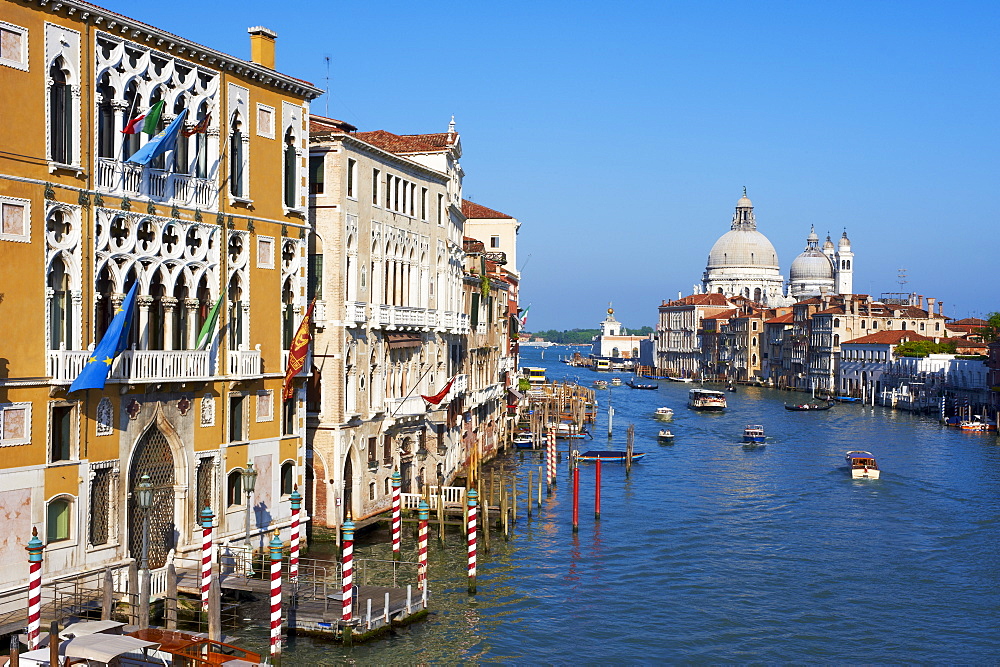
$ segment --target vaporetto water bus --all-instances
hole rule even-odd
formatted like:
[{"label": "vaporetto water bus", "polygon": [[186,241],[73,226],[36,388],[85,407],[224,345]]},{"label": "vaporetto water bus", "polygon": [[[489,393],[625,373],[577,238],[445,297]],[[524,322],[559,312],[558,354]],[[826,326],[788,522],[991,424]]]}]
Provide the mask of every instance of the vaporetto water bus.
[{"label": "vaporetto water bus", "polygon": [[702,389],[698,388],[689,390],[689,396],[688,407],[695,410],[718,411],[724,410],[727,406],[725,394],[721,391]]}]

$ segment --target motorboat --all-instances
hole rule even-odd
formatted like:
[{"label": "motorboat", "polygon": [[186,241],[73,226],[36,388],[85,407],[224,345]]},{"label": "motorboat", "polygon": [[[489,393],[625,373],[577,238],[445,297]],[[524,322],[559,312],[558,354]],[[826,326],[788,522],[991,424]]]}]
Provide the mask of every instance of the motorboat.
[{"label": "motorboat", "polygon": [[674,412],[671,408],[667,407],[661,407],[657,408],[654,414],[654,418],[665,421],[671,420],[674,416]]},{"label": "motorboat", "polygon": [[608,380],[599,379],[594,381],[593,385],[595,389],[603,390],[608,388]]},{"label": "motorboat", "polygon": [[613,377],[611,380],[611,386],[622,386],[622,382],[621,378],[617,377]]},{"label": "motorboat", "polygon": [[555,429],[555,434],[557,439],[581,439],[590,435],[584,425],[583,427],[567,422],[561,422],[557,424],[551,424],[550,427]]},{"label": "motorboat", "polygon": [[694,379],[688,378],[672,376],[668,376],[667,379],[671,381],[677,382],[688,383],[692,383]]},{"label": "motorboat", "polygon": [[661,429],[658,433],[657,437],[659,444],[673,444],[674,438],[674,434],[667,429]]},{"label": "motorboat", "polygon": [[627,383],[628,386],[634,389],[647,390],[655,390],[659,388],[657,383],[641,383],[630,380]]},{"label": "motorboat", "polygon": [[688,407],[695,410],[716,411],[724,410],[727,406],[725,394],[720,391],[697,388],[689,391]]},{"label": "motorboat", "polygon": [[856,450],[846,452],[845,458],[853,479],[879,479],[880,473],[877,463],[872,453],[865,451]]},{"label": "motorboat", "polygon": [[993,431],[997,430],[997,424],[978,415],[973,415],[971,419],[959,421],[959,429],[966,431]]},{"label": "motorboat", "polygon": [[812,411],[829,410],[833,405],[832,401],[824,404],[811,403],[793,404],[785,404],[785,409],[792,411]]},{"label": "motorboat", "polygon": [[[577,455],[577,461],[594,461],[625,462],[628,456],[627,452],[623,451],[588,451]],[[642,459],[646,453],[638,452],[633,452],[631,458],[632,462]]]},{"label": "motorboat", "polygon": [[745,427],[742,438],[744,443],[753,443],[757,444],[766,442],[766,438],[763,426],[755,424],[749,424]]},{"label": "motorboat", "polygon": [[534,445],[534,438],[532,433],[521,433],[514,436],[513,441],[514,447],[520,449],[531,449]]}]

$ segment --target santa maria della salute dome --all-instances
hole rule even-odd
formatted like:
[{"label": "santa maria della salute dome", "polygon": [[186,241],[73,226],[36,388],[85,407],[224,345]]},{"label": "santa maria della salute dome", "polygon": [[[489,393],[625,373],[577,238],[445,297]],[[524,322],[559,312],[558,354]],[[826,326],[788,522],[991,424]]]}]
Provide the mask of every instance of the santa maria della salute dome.
[{"label": "santa maria della salute dome", "polygon": [[775,249],[767,237],[758,230],[751,200],[747,197],[745,188],[742,196],[737,202],[730,229],[717,240],[710,250],[700,290],[706,293],[720,293],[729,297],[740,296],[769,307],[787,306],[799,300],[826,293],[850,293],[853,273],[853,254],[845,231],[835,252],[829,236],[822,252],[818,248],[818,238],[811,229],[805,251],[796,258],[791,267],[787,292]]}]

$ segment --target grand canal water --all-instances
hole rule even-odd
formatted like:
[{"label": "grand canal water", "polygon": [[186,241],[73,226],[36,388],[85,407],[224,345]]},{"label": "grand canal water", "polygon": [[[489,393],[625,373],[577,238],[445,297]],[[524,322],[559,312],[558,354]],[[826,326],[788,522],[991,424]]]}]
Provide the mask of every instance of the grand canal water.
[{"label": "grand canal water", "polygon": [[[997,520],[1000,509],[1000,448],[995,434],[969,434],[939,426],[934,419],[867,406],[843,405],[815,414],[784,411],[782,402],[805,396],[749,387],[728,395],[729,409],[721,414],[695,413],[684,408],[688,385],[662,382],[657,392],[615,388],[610,398],[616,409],[613,448],[624,448],[625,426],[635,424],[637,450],[648,452],[627,480],[622,465],[604,464],[602,520],[593,520],[593,467],[582,466],[581,525],[577,536],[571,532],[571,488],[565,463],[560,468],[559,488],[530,522],[522,515],[510,543],[494,540],[492,554],[481,554],[477,597],[467,596],[462,542],[451,536],[443,550],[431,539],[431,618],[380,642],[348,649],[311,639],[290,639],[285,665],[426,662],[602,663],[705,662],[996,663],[1000,655],[1000,577]],[[589,385],[597,374],[558,363],[559,348],[522,350],[522,365],[547,365],[550,379],[577,379]],[[879,481],[851,481],[842,461],[846,449],[871,450],[883,471]],[[675,408],[675,445],[659,446],[652,412],[661,405]],[[746,451],[739,442],[744,425],[761,422],[770,436],[765,447]],[[593,446],[606,449],[608,392],[600,392],[601,411]],[[246,630],[240,640],[265,648],[264,631]],[[386,555],[386,547],[377,544],[367,552]]]}]

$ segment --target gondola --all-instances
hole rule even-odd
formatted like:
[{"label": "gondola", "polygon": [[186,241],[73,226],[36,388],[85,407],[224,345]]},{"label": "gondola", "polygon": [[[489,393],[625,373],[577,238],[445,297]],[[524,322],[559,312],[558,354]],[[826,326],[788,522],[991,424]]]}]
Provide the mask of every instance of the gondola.
[{"label": "gondola", "polygon": [[626,384],[630,387],[634,389],[649,390],[654,390],[658,389],[658,384],[654,383],[640,383],[629,380]]}]

